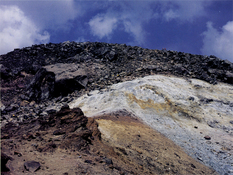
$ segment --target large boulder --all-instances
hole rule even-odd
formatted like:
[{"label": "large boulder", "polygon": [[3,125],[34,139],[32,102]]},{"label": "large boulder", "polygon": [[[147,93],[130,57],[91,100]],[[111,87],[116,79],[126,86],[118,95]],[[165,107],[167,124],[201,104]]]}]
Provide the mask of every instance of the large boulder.
[{"label": "large boulder", "polygon": [[88,80],[86,71],[83,69],[78,67],[78,65],[72,64],[67,64],[57,63],[57,64],[45,66],[38,71],[29,85],[27,89],[27,93],[30,99],[33,100],[38,101],[42,101],[55,97],[61,96],[65,96],[75,90],[79,90],[85,88],[87,84]]},{"label": "large boulder", "polygon": [[14,159],[3,152],[1,150],[1,172],[6,172],[10,171],[10,170],[6,165],[8,161],[8,160],[12,160]]},{"label": "large boulder", "polygon": [[10,76],[10,72],[9,68],[6,67],[2,64],[0,64],[0,74],[2,79],[6,79],[10,77],[11,75]]},{"label": "large boulder", "polygon": [[51,97],[54,93],[55,75],[53,72],[48,72],[45,68],[41,68],[35,75],[31,82],[27,88],[27,93],[28,97],[32,100],[38,101],[42,101],[47,99]]},{"label": "large boulder", "polygon": [[88,82],[88,78],[87,73],[84,69],[80,68],[77,64],[67,64],[57,63],[57,64],[45,66],[44,68],[49,72],[53,72],[55,75],[55,84],[54,95],[56,96],[63,95],[63,96],[74,91],[75,90],[79,90],[85,88]]}]

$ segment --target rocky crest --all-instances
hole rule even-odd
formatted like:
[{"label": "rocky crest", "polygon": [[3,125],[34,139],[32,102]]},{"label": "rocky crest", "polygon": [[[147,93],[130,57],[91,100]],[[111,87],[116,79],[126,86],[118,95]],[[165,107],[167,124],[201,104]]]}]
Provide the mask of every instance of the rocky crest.
[{"label": "rocky crest", "polygon": [[[79,43],[69,41],[58,44],[43,44],[16,50],[0,56],[1,80],[1,102],[2,160],[6,173],[20,172],[24,174],[32,172],[39,174],[49,174],[59,172],[66,174],[168,174],[226,174],[233,174],[233,168],[231,162],[232,144],[228,141],[232,140],[233,124],[231,117],[233,112],[232,107],[233,63],[213,56],[204,56],[166,50],[152,50],[128,46],[124,44],[93,43],[89,42]],[[215,138],[210,132],[215,132],[221,139]],[[198,133],[205,133],[201,142]],[[178,139],[172,134],[176,131]],[[165,135],[167,137],[161,136],[157,131]],[[213,129],[205,130],[206,126]],[[194,150],[189,144],[195,145]],[[204,146],[199,147],[199,141]],[[214,137],[215,143],[210,142]]]}]

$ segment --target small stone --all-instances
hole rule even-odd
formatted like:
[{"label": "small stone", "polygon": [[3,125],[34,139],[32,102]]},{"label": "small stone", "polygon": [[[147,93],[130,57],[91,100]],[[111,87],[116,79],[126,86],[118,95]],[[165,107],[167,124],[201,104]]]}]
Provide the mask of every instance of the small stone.
[{"label": "small stone", "polygon": [[48,114],[53,114],[57,112],[55,109],[50,109],[46,111]]},{"label": "small stone", "polygon": [[195,100],[194,97],[189,97],[188,100],[193,101]]},{"label": "small stone", "polygon": [[112,159],[106,158],[105,161],[106,164],[108,165],[113,164]]},{"label": "small stone", "polygon": [[92,162],[92,160],[86,160],[83,162],[91,164]]},{"label": "small stone", "polygon": [[31,101],[29,104],[30,107],[31,105],[31,107],[35,105],[35,101]]},{"label": "small stone", "polygon": [[198,126],[194,126],[195,129],[198,129]]},{"label": "small stone", "polygon": [[41,166],[39,162],[33,161],[28,161],[24,163],[24,166],[26,170],[32,172],[36,172],[39,168],[40,170],[40,166]]},{"label": "small stone", "polygon": [[55,130],[53,133],[53,135],[62,135],[66,133],[66,132],[59,130]]},{"label": "small stone", "polygon": [[193,164],[191,164],[192,169],[193,168],[195,168],[197,167]]},{"label": "small stone", "polygon": [[20,152],[16,151],[14,151],[14,155],[18,155],[18,157],[21,157],[22,155]]},{"label": "small stone", "polygon": [[211,140],[211,137],[207,135],[203,137],[207,140]]}]

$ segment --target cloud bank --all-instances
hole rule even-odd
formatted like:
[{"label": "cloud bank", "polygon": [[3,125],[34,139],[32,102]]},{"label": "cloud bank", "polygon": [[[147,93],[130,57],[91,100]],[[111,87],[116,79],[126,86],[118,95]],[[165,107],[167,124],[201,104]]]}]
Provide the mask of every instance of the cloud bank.
[{"label": "cloud bank", "polygon": [[16,6],[1,6],[0,9],[1,18],[0,19],[0,41],[1,45],[0,50],[0,54],[3,54],[8,52],[15,48],[19,48],[32,45],[32,44],[39,43],[45,43],[49,41],[50,37],[50,36],[47,31],[43,31],[39,28],[28,18],[24,15],[23,11],[22,11]]},{"label": "cloud bank", "polygon": [[233,21],[229,21],[222,27],[220,31],[213,27],[213,23],[209,22],[207,22],[207,31],[203,32],[204,39],[203,40],[203,46],[201,50],[202,52],[202,54],[209,55],[214,55],[222,59],[227,59],[232,62],[233,62]]}]

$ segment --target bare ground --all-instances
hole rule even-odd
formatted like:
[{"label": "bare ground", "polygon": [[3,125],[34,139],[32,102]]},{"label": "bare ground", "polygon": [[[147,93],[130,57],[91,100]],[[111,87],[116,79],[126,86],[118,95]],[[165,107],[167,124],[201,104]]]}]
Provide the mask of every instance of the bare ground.
[{"label": "bare ground", "polygon": [[[1,173],[7,175],[33,174],[44,175],[59,174],[63,175],[84,174],[141,174],[217,174],[215,171],[198,162],[186,154],[182,149],[167,138],[128,114],[120,113],[122,112],[91,118],[86,118],[80,109],[69,109],[66,107],[59,112],[43,118],[22,123],[18,126],[12,124],[8,124],[2,128],[1,143],[1,151],[11,158],[6,165],[11,171]],[[25,169],[24,163],[30,161],[35,161],[40,163],[40,168],[34,172]]]}]

